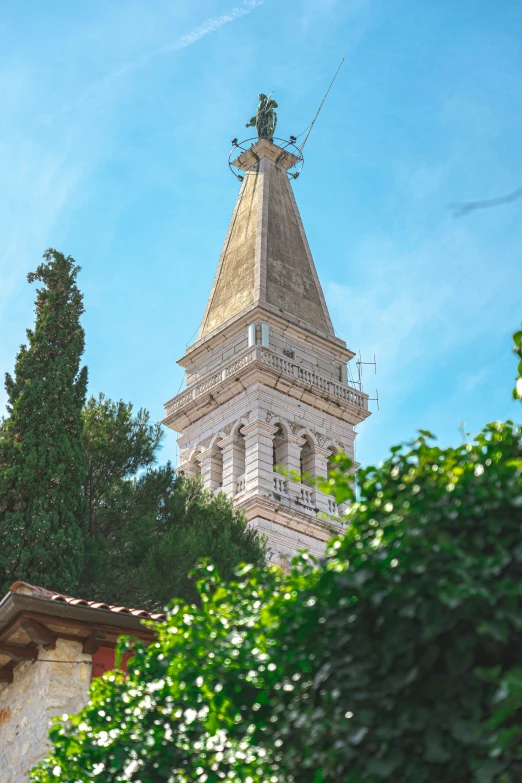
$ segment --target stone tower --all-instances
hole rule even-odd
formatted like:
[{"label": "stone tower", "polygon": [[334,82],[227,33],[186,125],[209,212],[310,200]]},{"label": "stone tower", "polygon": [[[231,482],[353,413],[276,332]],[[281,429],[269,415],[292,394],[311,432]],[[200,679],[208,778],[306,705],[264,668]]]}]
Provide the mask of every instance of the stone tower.
[{"label": "stone tower", "polygon": [[318,555],[340,523],[335,520],[340,511],[330,496],[275,470],[275,465],[312,476],[326,476],[329,458],[341,449],[354,458],[354,426],[369,416],[367,395],[347,384],[347,363],[356,355],[335,335],[287,173],[298,160],[292,153],[264,138],[242,153],[231,165],[245,172],[197,339],[179,361],[187,376],[187,389],[166,403],[164,424],[179,433],[180,470],[190,475],[201,474],[204,485],[214,492],[225,491],[245,513],[249,523],[267,535],[273,560],[285,560],[301,548]]}]

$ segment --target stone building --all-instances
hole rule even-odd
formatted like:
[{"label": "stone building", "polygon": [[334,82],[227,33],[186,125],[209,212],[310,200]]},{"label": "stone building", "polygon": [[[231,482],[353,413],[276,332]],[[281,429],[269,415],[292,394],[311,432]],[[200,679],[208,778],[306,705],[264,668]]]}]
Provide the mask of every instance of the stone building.
[{"label": "stone building", "polygon": [[154,638],[153,632],[142,624],[142,619],[162,620],[164,615],[76,599],[17,581],[0,603],[0,783],[27,783],[29,770],[43,757],[50,746],[48,735],[50,718],[67,713],[76,714],[86,703],[88,689],[92,679],[113,668],[116,642],[120,634],[133,635],[148,645]]},{"label": "stone building", "polygon": [[[243,179],[196,342],[190,346],[178,363],[186,369],[187,389],[166,403],[164,424],[179,433],[180,469],[190,475],[201,474],[204,485],[212,491],[222,491],[231,496],[251,524],[267,535],[273,559],[283,562],[300,548],[319,555],[340,523],[335,521],[340,511],[331,498],[316,490],[309,480],[299,481],[297,475],[326,476],[330,457],[341,449],[354,458],[355,426],[369,416],[367,395],[347,383],[347,363],[356,355],[335,334],[287,173],[299,160],[289,150],[263,138],[244,151],[231,164],[241,171]],[[284,476],[275,466],[296,472]]]}]

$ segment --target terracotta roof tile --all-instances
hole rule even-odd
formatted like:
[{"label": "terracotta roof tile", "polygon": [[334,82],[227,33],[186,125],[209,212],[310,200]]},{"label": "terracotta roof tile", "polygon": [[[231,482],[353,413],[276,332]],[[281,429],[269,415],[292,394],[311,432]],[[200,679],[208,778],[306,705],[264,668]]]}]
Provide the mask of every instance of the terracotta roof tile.
[{"label": "terracotta roof tile", "polygon": [[167,619],[165,613],[150,613],[145,610],[128,608],[128,607],[110,605],[102,602],[91,601],[75,598],[61,594],[55,591],[47,590],[41,587],[32,585],[22,581],[17,581],[10,587],[10,591],[34,596],[49,600],[66,603],[77,606],[84,606],[99,610],[103,610],[119,614],[129,614],[136,617],[158,621]]}]

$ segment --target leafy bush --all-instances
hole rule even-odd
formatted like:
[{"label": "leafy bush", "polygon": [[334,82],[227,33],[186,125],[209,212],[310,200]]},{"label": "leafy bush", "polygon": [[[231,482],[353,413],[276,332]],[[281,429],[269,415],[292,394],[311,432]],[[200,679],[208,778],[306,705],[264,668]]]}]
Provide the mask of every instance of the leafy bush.
[{"label": "leafy bush", "polygon": [[[395,447],[384,465],[359,470],[360,499],[351,506],[346,535],[331,541],[325,561],[317,562],[305,554],[295,559],[290,573],[244,567],[232,582],[223,582],[207,562],[200,582],[201,608],[174,600],[167,622],[158,627],[158,642],[145,650],[137,644],[127,679],[115,671],[94,682],[89,705],[68,724],[59,722],[53,727],[54,754],[32,774],[32,781],[132,781],[141,783],[242,781],[246,783],[394,781],[420,783],[443,778],[449,783],[522,781],[522,450],[520,429],[510,423],[488,425],[473,443],[441,451],[426,431],[409,447]],[[340,455],[328,483],[339,503],[351,496],[349,459]]]}]

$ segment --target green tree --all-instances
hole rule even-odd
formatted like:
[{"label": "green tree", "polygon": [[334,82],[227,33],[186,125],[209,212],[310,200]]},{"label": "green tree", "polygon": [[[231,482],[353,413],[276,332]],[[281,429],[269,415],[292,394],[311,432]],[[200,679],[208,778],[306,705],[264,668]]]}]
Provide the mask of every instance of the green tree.
[{"label": "green tree", "polygon": [[22,345],[17,357],[14,376],[6,375],[5,384],[8,396],[8,417],[3,422],[0,434],[0,582],[3,593],[14,580],[20,579],[67,592],[76,591],[83,558],[82,530],[85,523],[86,507],[83,489],[84,465],[81,443],[81,412],[85,399],[88,369],[79,365],[84,348],[84,332],[79,320],[84,310],[82,296],[76,284],[79,268],[72,258],[51,249],[44,254],[45,261],[28,277],[28,281],[43,283],[36,296],[36,320],[34,330],[27,330],[28,345]]},{"label": "green tree", "polygon": [[131,403],[113,402],[101,395],[89,400],[84,410],[83,448],[86,462],[85,494],[87,499],[89,523],[85,539],[85,564],[78,592],[82,596],[116,604],[161,610],[175,594],[190,602],[198,599],[194,579],[188,575],[201,557],[211,557],[225,576],[231,576],[238,563],[247,561],[261,566],[265,561],[265,544],[256,531],[246,525],[243,515],[234,511],[230,500],[222,495],[215,497],[203,489],[199,481],[177,476],[170,463],[159,467],[155,465],[163,436],[159,424],[151,424],[148,411],[140,410],[134,415]]},{"label": "green tree", "polygon": [[513,391],[513,398],[517,400],[522,400],[522,330],[518,330],[513,336],[513,350],[517,357],[518,361],[516,382]]},{"label": "green tree", "polygon": [[346,534],[331,541],[324,561],[317,562],[305,554],[295,559],[291,573],[243,567],[231,583],[218,577],[211,563],[206,565],[199,583],[200,607],[175,599],[166,623],[157,626],[158,643],[145,649],[130,640],[124,644],[136,651],[127,677],[113,672],[92,683],[89,705],[68,724],[58,721],[52,730],[54,753],[31,778],[46,783],[59,779],[85,782],[99,775],[107,783],[124,780],[145,783],[173,782],[281,783],[368,782],[430,783],[440,778],[452,783],[518,783],[522,778],[522,545],[522,431],[510,421],[487,426],[472,443],[446,449],[438,448],[427,431],[406,447],[394,447],[384,465],[358,470],[359,501],[353,499],[351,462],[341,454],[324,488],[331,490],[339,503],[352,497]]},{"label": "green tree", "polygon": [[120,401],[116,403],[101,394],[96,398],[90,396],[82,413],[84,423],[82,441],[82,445],[85,461],[85,492],[88,510],[88,533],[91,538],[112,536],[115,520],[111,519],[110,498],[120,488],[121,484],[141,471],[153,465],[157,459],[157,453],[162,441],[162,432],[160,423],[151,424],[149,412],[142,408],[133,416],[133,404]]}]

